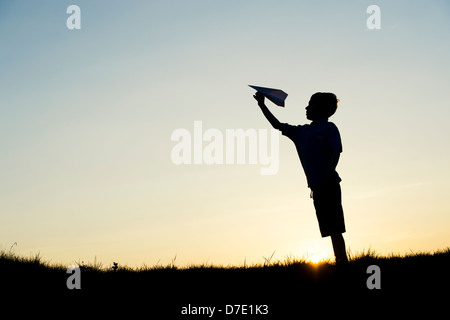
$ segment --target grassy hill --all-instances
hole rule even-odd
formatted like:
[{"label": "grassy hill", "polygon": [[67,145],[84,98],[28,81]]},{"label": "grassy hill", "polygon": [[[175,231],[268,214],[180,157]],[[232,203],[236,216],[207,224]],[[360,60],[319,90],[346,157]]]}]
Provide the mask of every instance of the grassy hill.
[{"label": "grassy hill", "polygon": [[[27,258],[18,256],[12,252],[0,251],[0,279],[3,305],[13,302],[28,305],[32,304],[47,315],[88,314],[98,313],[103,316],[117,316],[119,312],[144,314],[144,318],[155,319],[291,319],[314,314],[322,318],[326,315],[343,316],[358,311],[358,315],[371,315],[397,312],[402,315],[422,310],[437,311],[446,308],[450,286],[450,248],[432,253],[420,253],[404,255],[379,256],[371,251],[352,258],[347,266],[337,266],[331,263],[311,264],[301,260],[293,259],[271,262],[267,258],[264,264],[249,266],[226,267],[203,265],[184,267],[177,267],[173,262],[166,266],[145,267],[134,269],[121,266],[103,266],[99,263],[80,264],[80,289],[68,290],[66,283],[71,274],[67,273],[67,267],[42,261],[39,255]],[[367,272],[370,265],[379,266],[379,289],[368,289],[367,280],[374,272]]]}]

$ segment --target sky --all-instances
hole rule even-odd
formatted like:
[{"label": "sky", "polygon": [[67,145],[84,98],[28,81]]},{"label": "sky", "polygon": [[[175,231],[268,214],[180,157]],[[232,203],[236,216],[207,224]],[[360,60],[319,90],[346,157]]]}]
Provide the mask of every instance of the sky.
[{"label": "sky", "polygon": [[[69,264],[78,261],[100,261],[108,266],[114,261],[131,266],[168,264],[176,257],[177,265],[210,264],[234,265],[264,262],[264,257],[332,257],[330,238],[321,238],[306,180],[293,143],[276,132],[276,142],[271,150],[278,160],[275,174],[261,175],[262,162],[253,163],[193,164],[174,164],[173,151],[179,142],[173,140],[173,132],[191,133],[192,142],[201,140],[200,153],[209,143],[203,135],[206,131],[226,138],[227,130],[247,129],[270,141],[270,126],[258,108],[248,84],[282,89],[289,94],[283,109],[267,101],[269,108],[281,122],[306,125],[305,108],[313,92],[334,92],[340,100],[338,110],[330,119],[339,128],[344,148],[337,169],[340,175],[347,232],[344,236],[350,253],[371,249],[381,254],[439,250],[450,246],[449,183],[450,139],[448,86],[450,82],[450,4],[446,1],[152,1],[0,1],[0,248],[28,256],[38,253],[47,261]],[[368,29],[368,6],[379,5],[381,29]],[[80,7],[80,29],[69,29],[67,8],[74,4]],[[203,131],[194,128],[200,122]]]}]

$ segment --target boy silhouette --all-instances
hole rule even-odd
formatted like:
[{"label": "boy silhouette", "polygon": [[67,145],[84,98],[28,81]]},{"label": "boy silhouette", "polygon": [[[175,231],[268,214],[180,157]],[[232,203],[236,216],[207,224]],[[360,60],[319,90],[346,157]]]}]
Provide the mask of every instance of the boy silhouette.
[{"label": "boy silhouette", "polygon": [[340,178],[336,170],[342,148],[341,140],[338,127],[327,119],[336,112],[338,99],[335,94],[319,92],[312,95],[306,110],[306,118],[312,121],[311,124],[299,125],[295,126],[285,123],[280,123],[264,104],[265,96],[258,91],[254,96],[264,115],[273,127],[279,130],[294,142],[307,179],[308,186],[311,190],[312,196],[322,238],[330,235],[337,264],[348,262],[343,234],[346,230],[341,200]]}]

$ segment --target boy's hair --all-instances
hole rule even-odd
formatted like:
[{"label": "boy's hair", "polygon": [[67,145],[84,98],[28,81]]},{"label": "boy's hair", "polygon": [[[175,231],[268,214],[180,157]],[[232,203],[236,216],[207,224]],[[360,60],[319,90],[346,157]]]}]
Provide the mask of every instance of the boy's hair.
[{"label": "boy's hair", "polygon": [[330,117],[336,112],[337,108],[337,103],[340,99],[337,99],[336,95],[332,93],[321,92],[317,92],[311,96],[311,100],[313,100],[322,108],[324,113],[328,118]]}]

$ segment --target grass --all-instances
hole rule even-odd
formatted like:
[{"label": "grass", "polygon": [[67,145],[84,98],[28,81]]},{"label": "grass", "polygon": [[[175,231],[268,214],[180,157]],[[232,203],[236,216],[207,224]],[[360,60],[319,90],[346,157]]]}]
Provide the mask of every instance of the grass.
[{"label": "grass", "polygon": [[[284,267],[289,267],[301,265],[317,266],[324,265],[334,266],[333,260],[323,260],[317,263],[313,263],[308,260],[308,256],[298,257],[291,255],[287,255],[282,259],[278,259],[274,260],[275,250],[269,257],[262,257],[263,262],[249,265],[244,261],[242,265],[233,266],[233,265],[224,266],[204,263],[200,264],[191,264],[184,266],[176,266],[177,255],[175,255],[167,265],[162,265],[159,260],[154,266],[148,266],[144,264],[140,267],[131,267],[114,262],[111,266],[106,266],[95,258],[93,262],[78,261],[72,264],[85,270],[100,273],[107,273],[121,271],[131,272],[135,273],[162,270],[182,270],[209,269],[226,270],[249,269]],[[392,253],[386,256],[379,254],[374,250],[370,248],[357,253],[347,252],[349,259],[349,265],[370,261],[375,263],[388,261],[392,262],[397,261],[410,262],[413,260],[436,257],[445,257],[450,256],[450,246],[448,248],[431,252],[430,251],[410,252],[402,254],[398,253],[396,254]],[[16,267],[21,268],[37,268],[56,271],[66,270],[68,266],[61,263],[54,263],[43,260],[39,252],[28,257],[19,255],[14,251],[13,246],[8,250],[0,249],[0,268]]]},{"label": "grass", "polygon": [[[414,307],[428,305],[424,303],[432,298],[434,310],[440,305],[436,303],[450,287],[450,248],[433,252],[380,255],[371,250],[350,255],[350,263],[342,268],[329,261],[313,264],[302,258],[287,256],[282,260],[273,260],[274,254],[264,258],[262,263],[250,265],[245,262],[238,266],[219,266],[205,263],[185,266],[176,266],[176,256],[166,265],[143,266],[134,268],[119,264],[105,265],[98,261],[87,263],[80,261],[76,263],[81,269],[81,290],[67,290],[66,282],[70,274],[65,273],[68,266],[44,261],[39,254],[27,257],[19,256],[11,249],[0,251],[0,277],[1,289],[13,296],[19,296],[25,301],[31,300],[53,301],[55,305],[65,305],[65,301],[77,302],[84,306],[94,303],[91,308],[114,305],[118,307],[130,305],[151,307],[157,314],[164,314],[163,319],[176,319],[181,317],[180,308],[189,304],[217,305],[236,304],[269,304],[272,318],[259,315],[258,319],[277,319],[283,315],[293,315],[303,307],[317,308],[323,312],[333,310],[333,306],[370,304],[379,310],[388,309],[392,312],[403,301]],[[381,290],[368,290],[366,282],[369,276],[366,269],[371,265],[378,265],[381,271]]]}]

